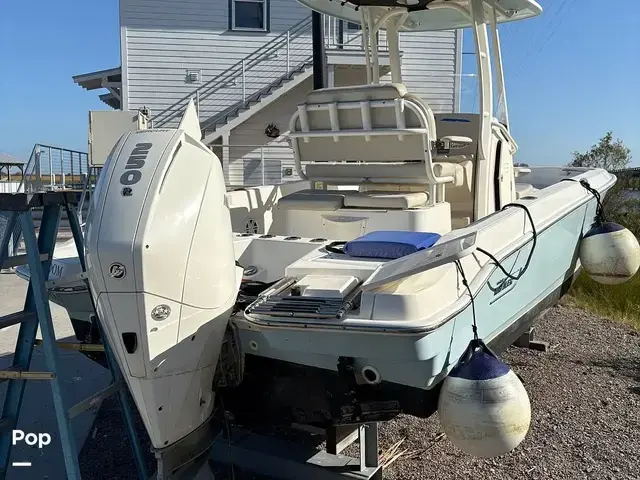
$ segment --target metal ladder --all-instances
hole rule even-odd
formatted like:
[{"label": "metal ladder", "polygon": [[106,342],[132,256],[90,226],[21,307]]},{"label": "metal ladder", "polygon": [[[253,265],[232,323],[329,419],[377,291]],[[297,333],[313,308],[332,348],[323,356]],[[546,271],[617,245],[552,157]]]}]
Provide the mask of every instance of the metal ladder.
[{"label": "metal ladder", "polygon": [[[82,267],[86,272],[82,235],[76,211],[77,198],[74,192],[51,192],[32,194],[0,194],[0,212],[5,220],[4,225],[0,225],[0,268],[9,268],[28,263],[30,270],[30,280],[27,292],[24,310],[0,318],[0,329],[14,325],[21,324],[11,367],[0,372],[0,381],[9,381],[0,421],[0,480],[6,477],[12,445],[12,430],[16,427],[22,404],[26,380],[47,380],[51,382],[53,400],[67,476],[71,480],[81,479],[77,449],[70,421],[74,417],[87,410],[112,394],[117,393],[130,441],[132,446],[139,478],[147,480],[148,476],[138,436],[136,432],[125,383],[104,335],[102,339],[107,363],[113,379],[110,385],[67,410],[58,374],[59,357],[58,348],[65,346],[56,342],[47,292],[47,281],[54,250],[62,208],[66,210]],[[18,220],[21,222],[26,254],[8,257],[8,244]],[[41,345],[44,350],[48,372],[28,371],[35,345]],[[43,207],[43,214],[37,239],[32,216],[32,208]],[[39,325],[43,341],[35,340]],[[80,277],[86,281],[86,273]]]}]

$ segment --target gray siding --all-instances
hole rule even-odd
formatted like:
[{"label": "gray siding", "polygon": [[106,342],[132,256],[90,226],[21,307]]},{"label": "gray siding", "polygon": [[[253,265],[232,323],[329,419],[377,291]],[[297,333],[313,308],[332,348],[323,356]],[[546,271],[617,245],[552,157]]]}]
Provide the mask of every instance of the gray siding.
[{"label": "gray siding", "polygon": [[[423,98],[430,106],[434,112],[450,113],[454,111],[454,101],[456,94],[456,78],[455,74],[459,72],[457,62],[462,60],[457,53],[457,43],[460,36],[454,31],[440,31],[436,32],[403,32],[400,36],[400,48],[402,52],[402,64],[403,80],[409,91]],[[390,81],[390,75],[384,77],[384,81]]]},{"label": "gray siding", "polygon": [[[401,32],[400,37],[400,47],[402,54],[402,65],[403,81],[411,92],[425,99],[430,105],[434,112],[443,113],[455,112],[457,105],[456,97],[459,93],[459,77],[455,75],[461,73],[461,50],[462,36],[454,30],[433,32]],[[382,46],[386,46],[386,32],[382,31],[379,36],[379,41]],[[353,41],[354,33],[348,32],[345,26],[345,41]],[[381,82],[391,82],[391,77],[389,73],[381,78]],[[367,79],[363,76],[362,81]]]},{"label": "gray siding", "polygon": [[[254,115],[231,132],[229,138],[229,165],[225,175],[229,184],[236,185],[253,185],[262,184],[263,177],[261,155],[264,159],[264,179],[267,184],[285,181],[300,180],[295,173],[293,154],[289,142],[282,137],[289,129],[289,122],[298,104],[304,102],[307,94],[312,87],[312,81],[310,77],[291,90],[287,94]],[[266,125],[273,123],[280,129],[281,137],[277,139],[272,139],[266,136],[264,132]],[[292,169],[293,176],[283,176],[283,171],[286,167]],[[264,145],[263,149],[252,147],[253,145]]]},{"label": "gray siding", "polygon": [[[270,0],[270,32],[234,32],[228,30],[228,0],[187,0],[178,2],[171,0],[120,0],[120,18],[124,48],[122,61],[126,75],[126,102],[124,108],[132,110],[145,106],[149,108],[152,116],[195,90],[198,85],[186,82],[186,69],[201,70],[201,84],[209,81],[310,15],[310,11],[297,2],[289,0]],[[242,87],[239,79],[235,89],[227,89],[211,108],[219,111],[233,100],[238,101],[242,96]],[[259,76],[254,73],[251,78],[247,78],[245,88],[252,89]],[[263,66],[263,70],[269,70],[268,66]]]},{"label": "gray siding", "polygon": [[[134,110],[145,106],[151,110],[152,117],[196,89],[198,85],[186,82],[186,69],[201,71],[201,83],[211,80],[310,15],[309,10],[294,0],[270,0],[270,31],[266,33],[228,31],[228,0],[222,0],[120,0],[120,13],[124,82],[124,109]],[[460,60],[457,53],[456,32],[401,33],[401,48],[403,52],[403,74],[408,87],[431,103],[435,111],[452,111],[454,107],[456,62]],[[279,51],[272,64],[265,62],[247,74],[245,80],[247,94],[270,84],[286,71],[285,52]],[[235,77],[235,85],[225,85],[221,92],[201,100],[201,117],[215,114],[242,99],[242,80]],[[302,63],[310,52],[310,31],[305,33],[290,47],[291,65]],[[344,28],[345,42],[355,36]],[[384,43],[384,31],[380,38]]]}]

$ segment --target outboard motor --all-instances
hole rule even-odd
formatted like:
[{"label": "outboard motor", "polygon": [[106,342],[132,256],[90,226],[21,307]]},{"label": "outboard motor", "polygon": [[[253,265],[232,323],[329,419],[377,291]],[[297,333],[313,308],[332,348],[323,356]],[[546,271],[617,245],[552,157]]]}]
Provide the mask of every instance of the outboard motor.
[{"label": "outboard motor", "polygon": [[212,383],[224,334],[237,294],[242,272],[235,264],[231,220],[225,201],[225,184],[220,160],[200,141],[201,133],[194,105],[190,102],[178,129],[153,129],[126,133],[117,143],[106,162],[95,190],[86,225],[86,257],[89,282],[99,318],[145,424],[154,448],[163,448],[183,438],[204,423],[211,415],[214,403]]}]

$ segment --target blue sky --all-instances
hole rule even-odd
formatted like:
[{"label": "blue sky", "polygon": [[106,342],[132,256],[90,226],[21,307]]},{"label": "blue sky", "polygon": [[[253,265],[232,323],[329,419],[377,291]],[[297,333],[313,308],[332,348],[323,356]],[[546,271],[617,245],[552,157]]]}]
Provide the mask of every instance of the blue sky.
[{"label": "blue sky", "polygon": [[[609,3],[593,0],[542,0],[543,14],[533,19],[503,25],[500,30],[511,130],[519,146],[516,161],[534,164],[566,164],[571,158],[571,152],[587,150],[609,130],[613,131],[614,138],[619,138],[631,149],[632,165],[640,166],[640,29],[637,22],[640,17],[640,2],[633,0],[620,0],[613,9]],[[464,55],[463,72],[476,72],[475,56]],[[473,37],[465,31],[464,52],[473,52]],[[468,104],[469,95],[464,95],[462,102]],[[464,79],[464,85],[471,87],[470,79]]]},{"label": "blue sky", "polygon": [[[640,1],[620,0],[615,8],[603,8],[603,2],[594,0],[541,0],[545,13],[538,18],[501,27],[505,72],[512,132],[520,147],[516,161],[534,164],[567,164],[574,150],[585,151],[610,129],[632,149],[632,165],[640,166],[640,27]],[[73,83],[71,75],[119,66],[118,2],[114,0],[105,2],[68,0],[51,1],[37,0],[31,2],[3,1],[0,10],[0,52],[3,68],[0,78],[0,150],[26,160],[35,142],[86,150],[88,110],[108,108],[98,100],[96,92],[87,92]],[[473,80],[465,77],[463,106],[468,106],[475,96],[470,91]],[[463,67],[465,74],[475,72],[475,56],[465,54]],[[465,31],[464,51],[473,52],[472,37]]]},{"label": "blue sky", "polygon": [[109,109],[98,98],[96,92],[87,92],[72,82],[72,75],[108,68],[120,65],[118,19],[118,0],[104,1],[52,0],[9,0],[0,2],[0,57],[2,68],[0,79],[0,150],[26,161],[35,142],[87,151],[88,109]]}]

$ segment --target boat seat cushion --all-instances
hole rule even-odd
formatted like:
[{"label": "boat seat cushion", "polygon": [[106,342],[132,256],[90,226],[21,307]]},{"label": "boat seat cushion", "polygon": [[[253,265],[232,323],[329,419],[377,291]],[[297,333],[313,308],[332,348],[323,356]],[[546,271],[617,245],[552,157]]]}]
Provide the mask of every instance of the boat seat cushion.
[{"label": "boat seat cushion", "polygon": [[279,208],[294,210],[314,210],[333,211],[338,210],[344,207],[344,200],[346,195],[350,193],[357,194],[357,191],[333,191],[308,189],[292,193],[281,198],[277,204]]},{"label": "boat seat cushion", "polygon": [[537,190],[530,184],[522,183],[515,183],[516,195],[516,199],[519,199],[526,196],[534,194]]},{"label": "boat seat cushion", "polygon": [[394,259],[402,257],[433,246],[442,236],[432,232],[390,231],[374,231],[346,243],[344,247],[344,252],[349,255],[355,257],[375,258]]},{"label": "boat seat cushion", "polygon": [[362,192],[351,190],[343,190],[331,191],[310,189],[298,191],[281,198],[278,202],[278,207],[290,210],[307,210],[334,211],[344,208],[363,208],[396,209],[402,210],[424,206],[428,200],[428,194],[424,192],[400,192],[378,191],[373,190]]},{"label": "boat seat cushion", "polygon": [[[421,162],[404,162],[381,164],[382,163],[359,164],[348,162],[337,163],[326,162],[309,164],[306,168],[306,173],[308,177],[318,181],[339,182],[351,185],[365,181],[372,183],[401,184],[416,184],[425,185],[429,183],[425,169],[425,164]],[[453,177],[453,184],[459,186],[464,185],[466,172],[462,164],[442,162],[433,163],[434,172],[437,177],[444,177],[449,176]]]},{"label": "boat seat cushion", "polygon": [[393,209],[399,209],[403,210],[417,207],[425,205],[428,200],[428,194],[425,192],[398,192],[376,191],[365,191],[367,192],[351,193],[344,198],[344,206],[347,208],[370,208]]}]

